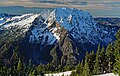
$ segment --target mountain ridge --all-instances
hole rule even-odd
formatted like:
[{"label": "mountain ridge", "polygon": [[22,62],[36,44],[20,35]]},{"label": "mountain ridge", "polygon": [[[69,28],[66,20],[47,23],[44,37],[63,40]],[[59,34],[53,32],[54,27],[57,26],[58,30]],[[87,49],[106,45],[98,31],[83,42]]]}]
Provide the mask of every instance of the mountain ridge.
[{"label": "mountain ridge", "polygon": [[[110,43],[111,43],[116,40],[115,35],[116,33],[119,28],[120,27],[112,26],[105,26],[94,20],[94,18],[87,12],[82,11],[77,9],[71,8],[57,8],[50,13],[46,12],[38,14],[27,14],[20,16],[15,16],[7,19],[4,23],[0,25],[2,27],[1,29],[6,33],[1,34],[2,36],[0,37],[6,37],[6,43],[8,39],[9,40],[10,37],[13,37],[12,40],[14,43],[14,39],[19,39],[17,38],[21,37],[20,42],[14,46],[10,45],[9,49],[14,50],[18,45],[19,55],[23,55],[23,57],[28,56],[26,57],[27,59],[26,60],[32,59],[34,64],[45,63],[47,63],[51,61],[55,62],[54,58],[55,58],[53,54],[51,56],[51,51],[52,49],[54,53],[55,51],[57,55],[56,56],[58,56],[59,64],[64,64],[62,65],[70,64],[70,63],[74,65],[82,58],[83,58],[86,51],[90,51],[94,50],[96,51],[99,44],[104,47],[105,47]],[[2,45],[1,43],[2,49],[0,50],[4,50]],[[3,44],[5,44],[4,41]],[[25,48],[28,47],[30,48]],[[58,55],[59,54],[60,52],[60,55]],[[47,54],[47,58],[46,56]]]}]

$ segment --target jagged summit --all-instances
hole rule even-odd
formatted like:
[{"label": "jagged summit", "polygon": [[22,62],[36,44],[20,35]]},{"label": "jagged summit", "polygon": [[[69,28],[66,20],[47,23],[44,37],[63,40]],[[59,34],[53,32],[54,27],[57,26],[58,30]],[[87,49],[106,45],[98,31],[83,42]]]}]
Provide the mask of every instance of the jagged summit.
[{"label": "jagged summit", "polygon": [[61,24],[61,26],[63,26],[67,29],[73,27],[71,26],[75,24],[75,22],[79,21],[84,22],[84,20],[91,20],[92,18],[92,17],[88,12],[84,12],[84,11],[72,8],[67,8],[63,7],[65,8],[55,8],[51,13],[49,17],[49,19],[53,20],[52,21],[56,20],[57,22]]}]

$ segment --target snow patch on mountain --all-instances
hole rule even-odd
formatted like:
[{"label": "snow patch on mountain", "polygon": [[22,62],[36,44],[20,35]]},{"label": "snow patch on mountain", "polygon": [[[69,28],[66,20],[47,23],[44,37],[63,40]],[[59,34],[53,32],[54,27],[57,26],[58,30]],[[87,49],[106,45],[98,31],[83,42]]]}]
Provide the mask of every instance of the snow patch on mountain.
[{"label": "snow patch on mountain", "polygon": [[[4,28],[8,28],[12,26],[17,26],[19,28],[24,27],[29,28],[31,24],[34,20],[34,19],[40,15],[37,14],[25,14],[25,15],[13,17],[8,19],[8,20],[5,22],[9,24],[5,24],[4,27]],[[9,23],[10,21],[10,25]]]},{"label": "snow patch on mountain", "polygon": [[3,19],[5,18],[0,18],[0,27],[6,20]]},{"label": "snow patch on mountain", "polygon": [[44,44],[48,45],[52,45],[56,40],[56,38],[51,34],[53,33],[49,32],[49,30],[45,28],[34,28],[32,31],[32,35],[30,35],[30,37],[29,42],[36,43],[41,43],[41,45],[45,45]]},{"label": "snow patch on mountain", "polygon": [[30,36],[29,42],[34,43],[40,43],[41,47],[43,45],[53,45],[57,40],[57,39],[54,35],[54,33],[53,35],[51,31],[55,30],[54,31],[56,30],[52,29],[51,30],[50,32],[50,28],[49,30],[48,25],[45,21],[45,17],[43,17],[47,15],[43,14],[40,14],[33,22],[32,26],[34,26],[32,30],[31,31],[32,34]]},{"label": "snow patch on mountain", "polygon": [[50,27],[56,19],[55,17],[55,13],[54,12],[56,11],[52,11],[47,20],[49,22],[47,26],[48,27]]},{"label": "snow patch on mountain", "polygon": [[57,40],[60,40],[60,34],[55,32],[60,29],[58,28],[54,27],[56,28],[52,28],[52,32],[54,36],[55,36]]}]

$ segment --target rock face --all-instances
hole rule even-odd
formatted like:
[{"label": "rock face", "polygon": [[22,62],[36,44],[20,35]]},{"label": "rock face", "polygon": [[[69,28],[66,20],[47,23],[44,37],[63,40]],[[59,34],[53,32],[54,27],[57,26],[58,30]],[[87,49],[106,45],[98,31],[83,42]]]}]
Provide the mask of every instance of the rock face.
[{"label": "rock face", "polygon": [[[1,41],[0,48],[2,53],[4,53],[6,42],[10,41],[11,42],[13,43],[8,47],[7,48],[11,50],[15,49],[17,45],[19,52],[18,54],[21,55],[27,59],[24,60],[27,60],[32,59],[33,63],[37,64],[42,63],[47,63],[51,61],[56,62],[57,62],[58,59],[59,64],[65,65],[68,64],[68,65],[71,64],[75,65],[80,59],[84,57],[85,51],[97,50],[98,43],[99,44],[105,47],[110,43],[112,43],[115,39],[115,35],[119,27],[114,25],[115,26],[111,26],[114,24],[108,25],[109,23],[103,25],[103,22],[99,21],[101,19],[95,19],[98,21],[95,21],[93,17],[87,12],[84,12],[84,11],[72,8],[55,8],[51,13],[45,12],[43,12],[39,14],[27,14],[20,16],[13,16],[5,19],[3,18],[0,19],[1,23],[0,24],[0,35]],[[13,47],[13,45],[15,42],[15,44]],[[16,44],[15,41],[17,42]],[[55,58],[56,56],[56,60]]]}]

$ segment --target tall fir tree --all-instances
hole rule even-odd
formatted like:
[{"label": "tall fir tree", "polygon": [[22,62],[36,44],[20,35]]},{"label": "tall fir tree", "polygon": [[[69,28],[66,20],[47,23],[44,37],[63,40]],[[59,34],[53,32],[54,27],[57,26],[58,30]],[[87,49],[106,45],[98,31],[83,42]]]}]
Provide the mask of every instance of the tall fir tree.
[{"label": "tall fir tree", "polygon": [[76,69],[76,73],[80,76],[82,76],[83,68],[83,61],[77,65]]},{"label": "tall fir tree", "polygon": [[100,50],[100,46],[99,44],[98,49],[96,54],[96,58],[94,67],[93,74],[96,75],[100,74],[100,69],[99,58]]},{"label": "tall fir tree", "polygon": [[18,75],[20,76],[22,71],[22,63],[20,57],[18,63],[17,67]]},{"label": "tall fir tree", "polygon": [[92,76],[92,75],[89,68],[87,60],[88,60],[88,51],[86,54],[84,68],[83,66],[83,71],[81,76]]},{"label": "tall fir tree", "polygon": [[119,75],[120,76],[120,55],[116,58],[116,62],[114,63],[114,67],[113,71],[114,73]]},{"label": "tall fir tree", "polygon": [[114,48],[114,52],[115,60],[113,72],[119,75],[120,76],[120,29],[116,35],[117,40],[115,41]]},{"label": "tall fir tree", "polygon": [[100,52],[100,59],[99,57],[100,69],[101,73],[104,73],[105,69],[106,60],[105,59],[105,50],[103,46],[102,49]]},{"label": "tall fir tree", "polygon": [[94,67],[95,55],[94,51],[93,51],[89,54],[88,59],[88,64],[91,71],[92,72]]},{"label": "tall fir tree", "polygon": [[105,52],[107,59],[106,57],[107,61],[107,65],[108,63],[107,67],[108,65],[108,72],[110,73],[112,70],[112,66],[114,59],[114,53],[113,55],[114,52],[112,44],[109,44],[107,47],[106,52],[106,54]]}]

